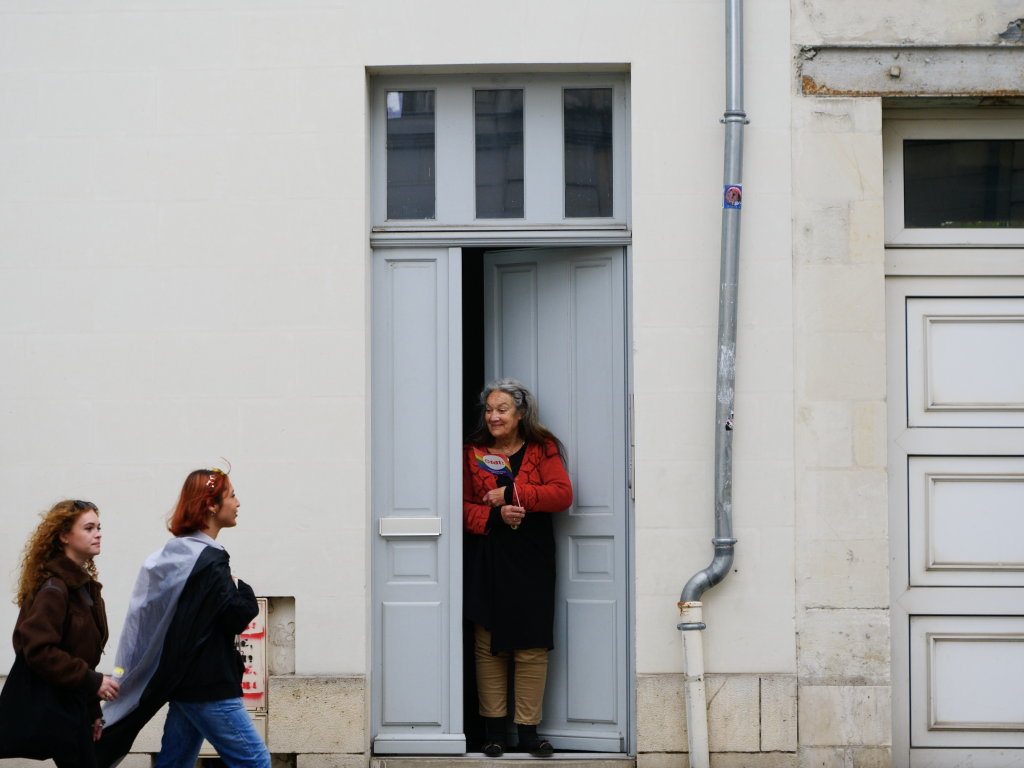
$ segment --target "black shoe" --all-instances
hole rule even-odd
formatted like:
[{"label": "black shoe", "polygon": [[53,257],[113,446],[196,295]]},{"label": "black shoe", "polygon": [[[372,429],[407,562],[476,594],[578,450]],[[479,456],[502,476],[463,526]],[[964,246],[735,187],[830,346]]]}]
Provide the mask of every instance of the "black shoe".
[{"label": "black shoe", "polygon": [[506,749],[506,745],[504,741],[495,739],[486,742],[483,747],[483,753],[488,757],[501,757]]},{"label": "black shoe", "polygon": [[555,751],[549,741],[540,737],[537,733],[537,726],[518,724],[519,746],[519,751],[524,751],[534,756],[543,757],[551,757]]},{"label": "black shoe", "polygon": [[485,718],[485,739],[483,750],[486,757],[501,757],[507,748],[507,743],[505,734],[506,728],[506,717]]},{"label": "black shoe", "polygon": [[549,758],[555,754],[555,748],[548,739],[539,736],[520,748],[536,758]]}]

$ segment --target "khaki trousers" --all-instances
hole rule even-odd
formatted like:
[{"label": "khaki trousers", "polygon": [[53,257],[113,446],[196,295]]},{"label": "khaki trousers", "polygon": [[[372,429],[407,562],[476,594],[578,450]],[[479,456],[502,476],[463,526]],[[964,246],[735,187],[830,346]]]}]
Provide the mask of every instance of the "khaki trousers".
[{"label": "khaki trousers", "polygon": [[484,717],[504,717],[507,713],[507,690],[508,664],[511,657],[515,660],[515,724],[536,725],[540,723],[548,660],[548,650],[544,648],[508,651],[491,655],[491,633],[480,625],[475,624],[475,653],[480,715]]}]

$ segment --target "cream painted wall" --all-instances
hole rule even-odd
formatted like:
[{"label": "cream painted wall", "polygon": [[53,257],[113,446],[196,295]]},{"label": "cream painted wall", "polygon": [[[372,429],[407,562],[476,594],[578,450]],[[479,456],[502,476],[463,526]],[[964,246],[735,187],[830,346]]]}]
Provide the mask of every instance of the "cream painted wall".
[{"label": "cream painted wall", "polygon": [[[102,506],[106,537],[101,566],[115,637],[139,562],[166,538],[160,527],[186,471],[226,455],[242,502],[240,527],[223,535],[237,572],[263,594],[296,596],[298,673],[366,672],[368,465],[366,67],[611,62],[631,65],[634,354],[637,427],[636,586],[637,670],[644,673],[681,671],[676,601],[686,579],[710,560],[714,377],[721,196],[724,24],[720,2],[352,3],[298,3],[220,3],[217,12],[182,2],[127,13],[116,3],[93,3],[85,14],[72,2],[0,4],[0,289],[0,513],[5,524],[0,563],[9,571],[38,511],[64,495],[90,498]],[[747,3],[747,137],[742,255],[734,508],[738,543],[735,574],[706,597],[708,670],[714,672],[795,672],[792,266],[791,262],[790,5],[783,0]],[[9,636],[14,608],[0,612],[0,636]],[[0,666],[10,663],[10,650],[0,645]]]}]

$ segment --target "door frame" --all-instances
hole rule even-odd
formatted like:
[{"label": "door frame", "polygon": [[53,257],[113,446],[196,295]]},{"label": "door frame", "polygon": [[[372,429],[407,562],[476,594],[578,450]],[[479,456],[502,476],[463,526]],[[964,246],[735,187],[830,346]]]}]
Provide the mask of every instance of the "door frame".
[{"label": "door frame", "polygon": [[[625,332],[624,336],[625,372],[625,432],[627,443],[623,448],[627,455],[626,540],[626,566],[628,582],[626,594],[627,683],[628,687],[624,754],[635,755],[637,750],[636,698],[635,545],[634,430],[633,400],[634,374],[633,368],[632,253],[631,231],[625,229],[612,232],[607,230],[577,231],[570,233],[537,231],[515,233],[495,232],[375,233],[370,237],[371,254],[378,250],[394,248],[432,248],[445,247],[518,248],[570,246],[575,247],[621,246],[624,250],[625,294]],[[449,593],[453,601],[451,607],[452,625],[461,624],[462,562],[450,563],[448,568],[453,582]],[[380,677],[382,670],[378,668],[377,654],[372,652],[381,638],[376,636],[372,612],[376,609],[377,596],[373,592],[373,578],[371,578],[371,619],[369,626],[371,649],[371,677]],[[461,354],[461,323],[463,316],[460,300],[458,315],[459,323],[449,323],[449,350],[454,343]],[[370,680],[370,713],[371,732],[368,738],[372,747],[376,735],[372,730],[378,705],[376,687]],[[377,533],[371,524],[368,543],[371,555],[370,574],[374,573],[377,565],[373,560],[373,538]],[[460,634],[449,639],[451,643],[462,643]],[[449,657],[455,658],[455,648],[449,648]],[[461,559],[461,545],[458,549]]]}]

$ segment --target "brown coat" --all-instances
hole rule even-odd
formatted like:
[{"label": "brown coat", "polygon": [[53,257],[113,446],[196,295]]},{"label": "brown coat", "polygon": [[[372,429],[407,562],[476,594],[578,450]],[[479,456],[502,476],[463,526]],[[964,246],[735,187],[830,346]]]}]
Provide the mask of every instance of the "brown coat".
[{"label": "brown coat", "polygon": [[43,586],[32,601],[22,607],[14,630],[13,643],[15,653],[23,653],[28,667],[48,683],[71,690],[82,690],[91,695],[90,711],[95,718],[100,716],[99,699],[96,695],[104,677],[96,669],[108,638],[108,629],[104,603],[101,594],[102,585],[67,557],[61,556],[48,563],[47,568],[53,576]]}]

